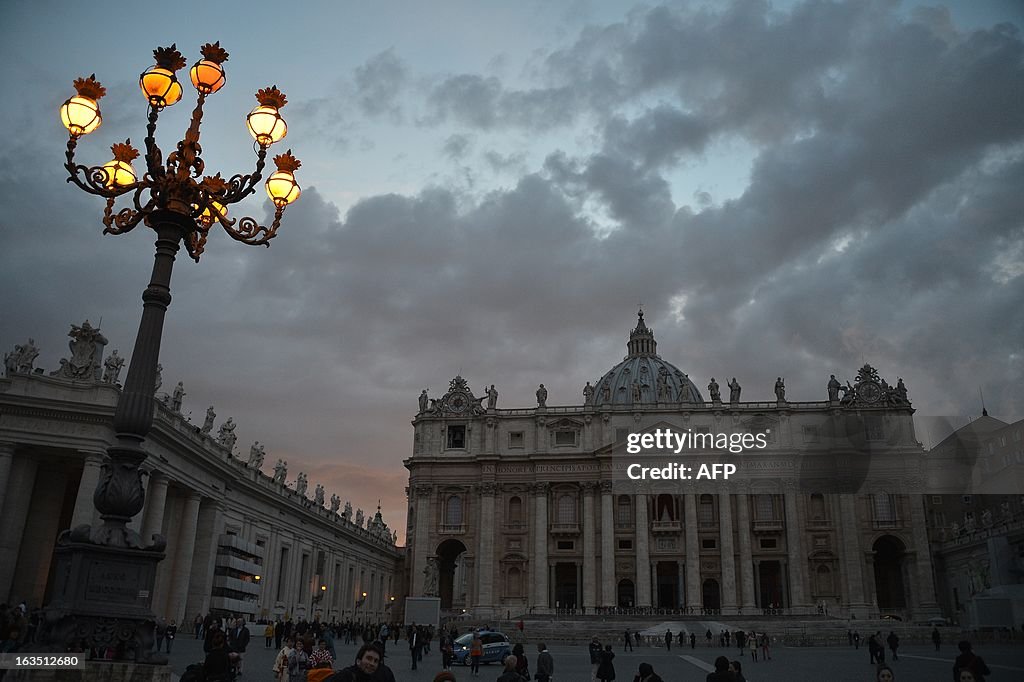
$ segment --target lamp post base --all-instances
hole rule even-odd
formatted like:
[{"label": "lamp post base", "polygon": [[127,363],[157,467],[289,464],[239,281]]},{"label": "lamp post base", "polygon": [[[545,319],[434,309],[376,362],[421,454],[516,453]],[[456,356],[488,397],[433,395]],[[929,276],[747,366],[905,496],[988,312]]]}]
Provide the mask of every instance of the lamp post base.
[{"label": "lamp post base", "polygon": [[165,556],[161,551],[119,548],[71,541],[65,536],[59,540],[55,555],[55,580],[53,597],[45,612],[37,642],[41,650],[58,652],[77,651],[87,654],[95,649],[98,657],[122,661],[161,665],[166,663],[167,657],[153,651],[154,633],[154,617],[151,610],[152,593],[158,564]]}]

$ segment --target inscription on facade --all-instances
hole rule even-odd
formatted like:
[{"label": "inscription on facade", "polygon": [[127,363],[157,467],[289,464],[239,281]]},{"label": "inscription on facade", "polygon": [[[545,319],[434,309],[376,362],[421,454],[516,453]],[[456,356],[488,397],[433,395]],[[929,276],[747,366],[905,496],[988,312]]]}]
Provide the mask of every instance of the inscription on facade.
[{"label": "inscription on facade", "polygon": [[572,464],[550,465],[541,464],[536,467],[536,473],[575,473],[596,472],[600,471],[600,464]]},{"label": "inscription on facade", "polygon": [[111,601],[123,603],[135,602],[138,597],[138,587],[142,582],[139,567],[130,564],[101,562],[97,561],[90,565],[86,582],[86,595],[89,599],[99,601]]}]

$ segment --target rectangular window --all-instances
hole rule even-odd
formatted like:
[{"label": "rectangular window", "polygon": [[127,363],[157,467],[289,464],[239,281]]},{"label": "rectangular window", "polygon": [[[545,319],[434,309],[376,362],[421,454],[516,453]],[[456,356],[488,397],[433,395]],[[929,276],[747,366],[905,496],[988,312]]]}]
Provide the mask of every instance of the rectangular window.
[{"label": "rectangular window", "polygon": [[715,538],[703,538],[701,542],[701,549],[712,550],[716,549],[717,544]]},{"label": "rectangular window", "polygon": [[554,440],[556,446],[575,446],[577,441],[576,440],[577,431],[573,430],[559,430],[554,432]]},{"label": "rectangular window", "polygon": [[760,541],[760,548],[765,550],[777,548],[777,540],[774,538],[761,538]]},{"label": "rectangular window", "polygon": [[774,520],[775,518],[773,497],[770,495],[760,494],[755,496],[755,519],[763,521]]},{"label": "rectangular window", "polygon": [[447,449],[465,449],[465,439],[466,427],[463,425],[451,425],[447,427]]},{"label": "rectangular window", "polygon": [[942,496],[938,495],[932,495],[931,498],[932,504],[935,506],[941,506],[943,500]]},{"label": "rectangular window", "polygon": [[520,431],[514,432],[509,432],[509,448],[524,448],[524,432]]},{"label": "rectangular window", "polygon": [[872,496],[875,521],[884,522],[892,522],[896,520],[895,502],[892,496],[887,494],[874,494]]},{"label": "rectangular window", "polygon": [[632,550],[633,546],[632,540],[618,540],[618,549],[623,550]]},{"label": "rectangular window", "polygon": [[574,549],[574,541],[557,541],[557,550],[566,550],[570,551]]}]

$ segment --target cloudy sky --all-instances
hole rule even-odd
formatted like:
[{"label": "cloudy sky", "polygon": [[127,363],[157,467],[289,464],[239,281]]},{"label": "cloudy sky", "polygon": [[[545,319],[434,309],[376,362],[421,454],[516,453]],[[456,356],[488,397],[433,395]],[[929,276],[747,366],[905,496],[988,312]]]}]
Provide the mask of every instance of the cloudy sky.
[{"label": "cloudy sky", "polygon": [[[1024,19],[1019,3],[773,2],[628,4],[623,2],[299,3],[282,16],[280,3],[171,3],[99,2],[87,13],[61,2],[5,1],[0,24],[0,121],[0,345],[5,351],[32,335],[42,352],[36,365],[53,370],[65,353],[69,324],[100,320],[113,349],[130,352],[152,259],[152,237],[143,227],[120,238],[101,235],[102,201],[64,183],[65,132],[56,115],[75,78],[93,73],[107,87],[102,128],[79,142],[78,163],[103,164],[111,143],[145,136],[146,105],[136,83],[154,48],[176,42],[191,64],[203,42],[218,40],[229,51],[227,86],[208,99],[202,141],[208,172],[245,173],[255,161],[244,120],[257,89],[275,83],[288,95],[289,136],[272,153],[291,148],[304,163],[297,176],[304,190],[270,249],[247,247],[215,232],[199,265],[180,254],[161,354],[165,386],[185,382],[185,412],[200,422],[208,404],[237,421],[240,449],[258,438],[276,458],[368,511],[382,498],[386,520],[401,532],[416,396],[425,387],[437,398],[460,372],[478,394],[494,382],[503,406],[531,406],[538,382],[547,384],[552,405],[580,403],[580,389],[620,360],[640,301],[663,355],[704,387],[711,376],[740,378],[746,400],[770,399],[775,376],[783,375],[791,400],[823,400],[829,373],[846,380],[868,361],[892,383],[903,376],[920,415],[977,415],[981,388],[991,415],[1019,419],[1024,398]],[[169,152],[186,127],[195,92],[186,84],[186,99],[161,115],[157,141]],[[262,192],[231,211],[267,220],[269,204]]]}]

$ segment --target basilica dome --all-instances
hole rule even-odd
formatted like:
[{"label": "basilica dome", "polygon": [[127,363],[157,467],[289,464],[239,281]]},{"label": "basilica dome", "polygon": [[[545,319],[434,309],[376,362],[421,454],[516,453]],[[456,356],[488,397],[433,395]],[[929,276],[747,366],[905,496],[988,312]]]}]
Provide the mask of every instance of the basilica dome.
[{"label": "basilica dome", "polygon": [[624,360],[605,373],[595,384],[593,394],[587,404],[597,407],[604,405],[655,405],[659,403],[702,403],[704,400],[697,387],[686,374],[656,354],[657,346],[652,329],[647,328],[642,309],[638,314],[638,324],[631,332],[627,347],[628,353]]}]

